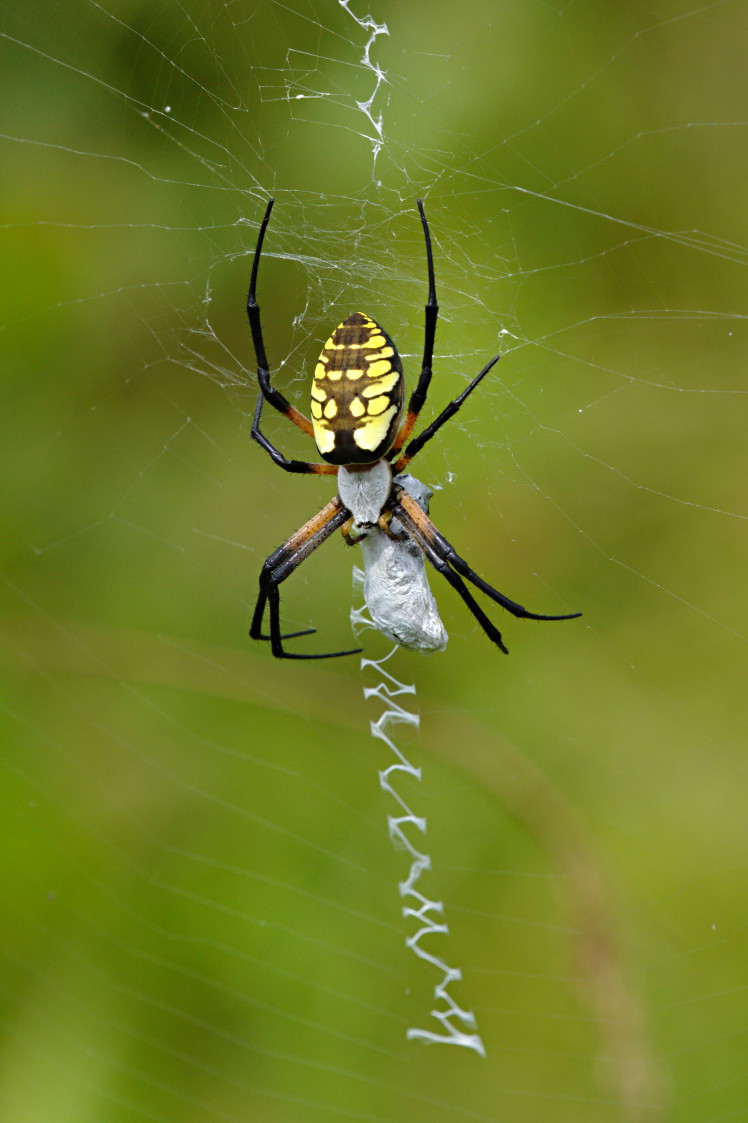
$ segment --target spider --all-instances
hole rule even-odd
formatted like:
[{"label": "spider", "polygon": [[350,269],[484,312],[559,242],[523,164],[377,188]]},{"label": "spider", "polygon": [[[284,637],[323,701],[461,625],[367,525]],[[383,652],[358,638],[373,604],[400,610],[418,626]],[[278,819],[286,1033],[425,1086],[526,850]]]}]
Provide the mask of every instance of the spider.
[{"label": "spider", "polygon": [[[283,641],[314,633],[315,628],[281,634],[279,585],[339,528],[349,545],[370,534],[383,533],[394,541],[409,540],[456,591],[489,639],[507,654],[501,635],[468,588],[467,581],[516,617],[540,620],[572,619],[581,613],[556,616],[534,614],[495,589],[474,572],[436,528],[420,504],[398,479],[400,473],[458,410],[499,359],[496,354],[460,394],[418,435],[410,439],[429,390],[438,310],[430,232],[422,201],[416,200],[425,239],[428,278],[423,355],[420,376],[411,395],[403,422],[404,378],[400,357],[393,341],[377,321],[356,312],[338,326],[324,346],[315,370],[311,392],[311,420],[297,409],[271,384],[256,294],[257,277],[262,248],[273,205],[272,197],[268,202],[256,243],[247,301],[247,313],[257,362],[260,391],[250,434],[280,468],[291,473],[337,476],[338,494],[266,559],[260,574],[259,593],[250,630],[251,638],[269,641],[274,657],[292,659],[319,659],[358,654],[361,649],[313,654],[287,651]],[[313,438],[324,463],[287,459],[259,429],[264,401]],[[262,632],[266,606],[269,610],[269,635]]]}]

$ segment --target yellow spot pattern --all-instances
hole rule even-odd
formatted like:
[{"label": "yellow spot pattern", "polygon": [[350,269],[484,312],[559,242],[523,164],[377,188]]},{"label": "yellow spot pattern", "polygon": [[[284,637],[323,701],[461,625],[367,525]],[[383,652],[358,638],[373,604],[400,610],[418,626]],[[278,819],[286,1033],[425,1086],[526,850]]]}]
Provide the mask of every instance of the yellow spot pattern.
[{"label": "yellow spot pattern", "polygon": [[370,399],[368,403],[368,414],[373,417],[376,417],[380,415],[387,409],[390,404],[389,398],[386,396],[381,396]]},{"label": "yellow spot pattern", "polygon": [[377,425],[371,422],[353,432],[353,438],[359,449],[368,452],[375,452],[379,447],[381,440],[381,433],[388,431],[391,422],[395,416],[397,411],[396,406],[391,406],[387,412],[376,419]]},{"label": "yellow spot pattern", "polygon": [[370,398],[382,393],[388,392],[396,386],[400,376],[396,371],[378,378],[364,387],[361,391],[363,398]]},{"label": "yellow spot pattern", "polygon": [[330,463],[351,465],[371,463],[385,455],[393,443],[402,409],[404,389],[402,368],[397,349],[382,327],[363,313],[355,313],[337,327],[325,344],[314,372],[311,409],[315,439],[321,455]]},{"label": "yellow spot pattern", "polygon": [[379,358],[371,363],[367,372],[370,378],[377,379],[384,375],[388,375],[392,369],[391,362],[387,359],[383,359]]}]

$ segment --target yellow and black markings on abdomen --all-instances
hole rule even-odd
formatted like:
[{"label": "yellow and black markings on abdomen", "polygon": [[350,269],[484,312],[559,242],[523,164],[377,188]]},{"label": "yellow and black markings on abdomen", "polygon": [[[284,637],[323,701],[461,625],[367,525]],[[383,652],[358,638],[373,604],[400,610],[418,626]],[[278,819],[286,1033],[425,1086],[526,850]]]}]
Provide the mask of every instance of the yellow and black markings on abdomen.
[{"label": "yellow and black markings on abdomen", "polygon": [[403,372],[398,352],[389,336],[374,320],[361,313],[354,313],[340,325],[326,342],[315,370],[311,396],[311,410],[315,439],[321,456],[330,463],[347,465],[372,463],[384,456],[393,443],[402,410],[403,396]]}]

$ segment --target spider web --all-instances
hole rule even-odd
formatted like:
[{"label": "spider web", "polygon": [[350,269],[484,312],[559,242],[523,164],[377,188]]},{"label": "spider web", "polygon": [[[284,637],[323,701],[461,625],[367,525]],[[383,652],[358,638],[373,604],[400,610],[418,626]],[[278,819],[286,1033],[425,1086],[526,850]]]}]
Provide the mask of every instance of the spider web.
[{"label": "spider web", "polygon": [[[748,1117],[745,858],[745,319],[746,13],[737,2],[613,5],[321,3],[94,3],[8,5],[0,23],[5,357],[2,782],[4,847],[2,1117],[22,1123],[281,1120],[722,1121]],[[396,741],[422,780],[403,778],[400,797],[427,821],[431,866],[418,889],[444,904],[450,929],[437,950],[463,971],[456,999],[475,1014],[487,1055],[406,1039],[432,1007],[435,973],[409,953],[398,890],[408,866],[387,840],[386,747],[370,738],[358,661],[282,665],[246,636],[262,559],[330,497],[329,483],[281,474],[248,438],[256,387],[244,302],[257,224],[269,193],[277,197],[258,290],[274,380],[303,409],[312,365],[331,329],[354,309],[368,312],[396,338],[411,386],[420,361],[427,276],[415,198],[423,197],[431,223],[441,315],[426,423],[499,350],[501,362],[413,467],[434,490],[433,520],[483,577],[536,612],[584,611],[582,621],[537,625],[496,615],[511,655],[500,656],[443,582],[431,580],[451,639],[446,653],[425,659],[401,651],[386,665],[397,680],[417,684],[421,728],[402,727]],[[313,556],[282,590],[285,627],[317,627],[321,651],[350,647],[351,553],[337,540]],[[267,432],[289,457],[312,454],[301,432],[268,415]],[[366,658],[380,659],[388,644],[365,634]]]}]

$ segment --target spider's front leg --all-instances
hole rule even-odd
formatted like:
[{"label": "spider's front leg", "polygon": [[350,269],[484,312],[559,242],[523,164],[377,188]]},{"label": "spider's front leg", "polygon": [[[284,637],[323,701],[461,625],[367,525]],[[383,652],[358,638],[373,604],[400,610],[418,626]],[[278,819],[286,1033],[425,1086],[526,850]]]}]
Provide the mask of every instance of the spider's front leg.
[{"label": "spider's front leg", "polygon": [[264,399],[262,393],[258,399],[251,431],[251,437],[269,454],[276,465],[289,472],[299,474],[332,475],[337,474],[338,466],[325,463],[306,462],[293,459],[289,460],[280,452],[260,430],[260,421]]},{"label": "spider's front leg", "polygon": [[253,261],[246,307],[256,357],[261,394],[271,406],[310,436],[313,432],[311,420],[291,405],[279,391],[271,385],[269,366],[265,349],[261,320],[260,308],[256,298],[257,279],[263,244],[274,203],[274,199],[270,197],[259,230]]},{"label": "spider's front leg", "polygon": [[426,400],[432,376],[433,353],[439,309],[436,293],[431,237],[422,200],[418,198],[417,203],[424,235],[427,261],[428,289],[424,321],[424,343],[421,369],[418,381],[409,400],[406,417],[395,439],[390,455],[396,455],[410,435]]},{"label": "spider's front leg", "polygon": [[334,474],[337,469],[329,464],[310,463],[286,458],[259,429],[264,400],[309,436],[313,435],[313,422],[290,404],[283,394],[271,385],[269,367],[264,342],[259,305],[256,298],[257,277],[264,239],[274,201],[270,198],[260,227],[253,262],[247,300],[247,312],[255,353],[260,391],[252,425],[251,435],[270,456],[277,465],[287,471],[302,474]]}]

